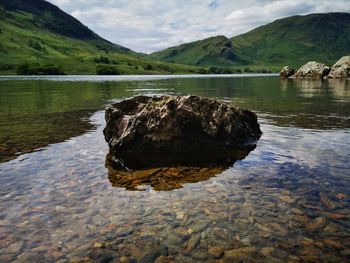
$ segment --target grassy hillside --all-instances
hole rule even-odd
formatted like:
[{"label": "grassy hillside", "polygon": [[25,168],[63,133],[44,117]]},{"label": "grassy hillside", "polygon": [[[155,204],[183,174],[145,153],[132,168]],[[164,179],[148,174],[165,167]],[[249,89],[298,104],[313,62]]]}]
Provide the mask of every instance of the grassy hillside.
[{"label": "grassy hillside", "polygon": [[25,64],[29,64],[31,68],[47,67],[48,64],[53,64],[62,68],[66,74],[95,74],[97,67],[103,75],[104,72],[122,74],[157,74],[180,73],[191,73],[197,70],[195,67],[171,64],[153,61],[124,47],[111,43],[97,35],[77,20],[64,12],[57,7],[43,0],[0,0],[0,74],[14,74],[19,66]]},{"label": "grassy hillside", "polygon": [[346,13],[328,13],[324,14],[313,14],[305,16],[295,16],[277,20],[269,24],[262,26],[244,34],[228,39],[222,36],[214,37],[170,48],[151,54],[151,58],[166,61],[195,65],[237,66],[255,68],[266,68],[275,70],[287,64],[294,67],[298,67],[310,60],[316,60],[331,65],[343,55],[350,54],[350,14]]},{"label": "grassy hillside", "polygon": [[223,66],[232,65],[243,62],[237,55],[233,47],[232,41],[224,36],[217,36],[194,42],[183,44],[179,46],[175,47],[168,48],[162,51],[156,52],[150,55],[154,59],[158,59],[163,61],[172,62],[195,65],[207,65]]},{"label": "grassy hillside", "polygon": [[316,60],[331,65],[342,56],[350,54],[350,14],[346,13],[328,13],[324,14],[314,14],[303,16],[295,16],[277,20],[267,25],[258,28],[245,34],[238,36],[232,38],[232,42],[240,57],[247,60],[253,64],[261,64],[282,66],[286,64],[297,67],[305,63],[310,60]]}]

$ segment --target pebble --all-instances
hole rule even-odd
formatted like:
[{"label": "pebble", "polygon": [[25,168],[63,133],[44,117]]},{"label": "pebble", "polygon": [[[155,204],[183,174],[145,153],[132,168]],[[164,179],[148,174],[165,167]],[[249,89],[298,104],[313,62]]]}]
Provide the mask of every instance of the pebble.
[{"label": "pebble", "polygon": [[323,194],[320,195],[320,200],[321,202],[327,209],[332,210],[336,209],[336,205],[325,195]]},{"label": "pebble", "polygon": [[349,219],[347,215],[343,214],[335,213],[328,213],[326,214],[327,218],[337,220],[347,220]]},{"label": "pebble", "polygon": [[229,259],[235,262],[240,262],[241,260],[245,260],[249,257],[254,253],[256,252],[256,248],[254,247],[242,247],[242,248],[230,250],[225,251],[225,258],[228,259]]},{"label": "pebble", "polygon": [[213,246],[208,249],[208,252],[210,256],[216,259],[219,259],[224,253],[224,248],[219,246]]},{"label": "pebble", "polygon": [[317,217],[319,218],[314,219],[312,222],[307,225],[308,229],[312,231],[322,228],[326,225],[326,218],[322,217]]},{"label": "pebble", "polygon": [[161,254],[160,250],[154,247],[154,248],[149,249],[149,251],[145,252],[142,256],[139,261],[141,263],[153,263]]},{"label": "pebble", "polygon": [[347,196],[348,195],[341,193],[339,193],[335,196],[340,200],[342,200],[346,198]]},{"label": "pebble", "polygon": [[292,214],[297,215],[304,215],[304,212],[298,208],[292,208],[291,211]]},{"label": "pebble", "polygon": [[198,252],[193,253],[192,258],[195,260],[205,260],[209,257],[208,256],[207,252],[202,251],[198,251]]},{"label": "pebble", "polygon": [[266,247],[262,248],[259,252],[261,254],[266,257],[270,255],[274,250],[274,247]]},{"label": "pebble", "polygon": [[179,227],[174,230],[174,234],[178,237],[184,240],[188,239],[190,235],[188,231],[189,230],[184,227]]},{"label": "pebble", "polygon": [[6,253],[12,254],[11,253],[15,254],[19,254],[21,251],[24,244],[24,242],[23,241],[19,241],[14,243],[13,243],[9,245],[6,249],[3,249],[7,252]]},{"label": "pebble", "polygon": [[292,197],[288,196],[283,196],[285,195],[279,197],[282,202],[287,202],[285,203],[291,204],[295,203],[295,201]]},{"label": "pebble", "polygon": [[126,256],[121,256],[119,260],[120,263],[129,263],[130,261],[130,259]]},{"label": "pebble", "polygon": [[270,224],[271,226],[275,231],[273,231],[273,233],[279,236],[287,236],[289,232],[286,228],[277,223],[272,223]]},{"label": "pebble", "polygon": [[196,248],[200,242],[201,237],[198,233],[197,235],[193,235],[189,240],[186,247],[186,250],[190,252]]},{"label": "pebble", "polygon": [[324,239],[323,243],[324,242],[327,246],[333,247],[337,249],[339,249],[343,248],[343,246],[339,241],[332,239]]}]

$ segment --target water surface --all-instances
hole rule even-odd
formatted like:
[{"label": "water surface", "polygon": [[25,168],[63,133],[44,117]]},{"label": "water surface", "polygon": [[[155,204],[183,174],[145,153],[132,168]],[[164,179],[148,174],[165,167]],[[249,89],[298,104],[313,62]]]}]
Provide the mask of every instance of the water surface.
[{"label": "water surface", "polygon": [[[219,257],[226,262],[242,260],[248,262],[290,262],[310,261],[345,262],[350,259],[350,163],[350,81],[303,81],[281,80],[273,76],[209,77],[177,78],[129,77],[120,79],[93,77],[58,77],[34,79],[1,78],[0,86],[0,261],[39,262],[83,260],[101,262],[117,262],[121,261],[152,262],[158,257],[158,262],[207,262]],[[179,95],[196,95],[216,98],[257,112],[263,135],[255,149],[228,169],[204,172],[187,180],[172,178],[171,184],[177,185],[165,191],[146,180],[137,185],[138,191],[130,191],[130,186],[109,181],[110,172],[107,161],[108,147],[103,138],[104,106],[108,103],[141,94],[156,95],[170,94]]]}]

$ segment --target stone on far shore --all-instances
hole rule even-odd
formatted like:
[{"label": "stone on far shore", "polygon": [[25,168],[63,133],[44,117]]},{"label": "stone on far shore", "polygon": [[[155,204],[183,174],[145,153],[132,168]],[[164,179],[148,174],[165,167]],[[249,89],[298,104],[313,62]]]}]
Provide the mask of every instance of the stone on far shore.
[{"label": "stone on far shore", "polygon": [[324,64],[313,61],[311,61],[302,66],[292,77],[293,78],[300,78],[317,79],[321,79],[326,76],[327,76],[330,70],[330,68],[325,65]]},{"label": "stone on far shore", "polygon": [[349,78],[350,76],[350,56],[345,56],[343,57],[333,65],[328,76],[330,78]]}]

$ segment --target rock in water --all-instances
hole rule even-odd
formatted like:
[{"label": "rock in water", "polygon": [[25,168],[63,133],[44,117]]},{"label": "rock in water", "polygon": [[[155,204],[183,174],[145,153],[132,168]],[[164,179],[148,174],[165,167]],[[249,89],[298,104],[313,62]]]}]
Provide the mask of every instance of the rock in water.
[{"label": "rock in water", "polygon": [[313,62],[309,62],[302,66],[293,76],[293,78],[305,78],[316,79],[320,79],[328,75],[330,69],[326,65],[312,61]]},{"label": "rock in water", "polygon": [[105,117],[107,123],[104,132],[105,140],[109,143],[111,154],[122,164],[131,169],[136,169],[147,167],[151,164],[155,167],[162,167],[172,165],[197,165],[201,163],[216,162],[236,157],[232,156],[233,148],[241,147],[248,144],[255,144],[262,134],[258,123],[256,114],[248,110],[233,107],[215,100],[193,96],[167,96],[155,97],[139,96],[107,106]]},{"label": "rock in water", "polygon": [[288,67],[290,66],[285,66],[285,68],[284,66],[280,72],[280,78],[288,78],[294,75],[295,71],[295,69]]},{"label": "rock in water", "polygon": [[328,77],[333,78],[349,78],[350,76],[350,56],[344,56],[337,62],[333,65],[329,74]]}]

